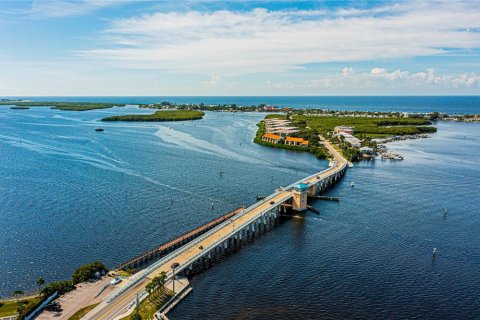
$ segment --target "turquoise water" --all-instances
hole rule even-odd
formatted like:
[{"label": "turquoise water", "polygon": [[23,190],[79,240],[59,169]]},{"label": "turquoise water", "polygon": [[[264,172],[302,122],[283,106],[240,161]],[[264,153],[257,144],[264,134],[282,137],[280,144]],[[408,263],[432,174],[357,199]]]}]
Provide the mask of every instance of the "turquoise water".
[{"label": "turquoise water", "polygon": [[[43,276],[49,281],[67,278],[75,268],[85,262],[100,260],[112,266],[236,207],[253,203],[257,194],[269,194],[279,186],[288,184],[326,167],[328,162],[318,160],[308,154],[266,148],[252,143],[256,123],[264,114],[238,114],[208,113],[203,121],[176,123],[100,123],[98,119],[108,115],[147,111],[132,107],[80,112],[67,112],[45,108],[18,110],[0,106],[0,295],[5,295],[16,289],[34,289],[36,277]],[[305,213],[283,222],[274,230],[192,280],[194,291],[171,313],[172,319],[322,319],[355,318],[476,319],[480,314],[480,238],[479,195],[480,187],[480,123],[437,123],[438,132],[428,139],[399,142],[389,146],[405,156],[404,162],[373,161],[361,163],[348,170],[345,178],[327,193],[341,198],[340,203],[316,201],[312,204],[321,210],[321,215]],[[436,259],[431,258],[432,247],[439,249]],[[105,128],[105,132],[94,132],[97,127]],[[355,181],[356,187],[350,188],[350,181]],[[213,200],[215,208],[212,212],[210,205]]]}]

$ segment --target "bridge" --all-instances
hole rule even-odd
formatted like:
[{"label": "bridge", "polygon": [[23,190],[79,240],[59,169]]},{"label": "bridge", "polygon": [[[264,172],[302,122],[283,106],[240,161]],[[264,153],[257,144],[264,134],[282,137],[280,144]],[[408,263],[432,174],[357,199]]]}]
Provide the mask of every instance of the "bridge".
[{"label": "bridge", "polygon": [[[314,195],[320,193],[328,187],[336,182],[344,175],[348,162],[326,141],[321,141],[334,157],[328,168],[296,182],[286,187],[277,189],[275,193],[245,209],[243,209],[204,233],[165,256],[123,282],[119,288],[108,296],[82,319],[95,320],[120,318],[127,308],[131,307],[138,296],[142,300],[146,295],[145,288],[149,281],[162,272],[166,273],[168,281],[174,279],[175,274],[182,272],[187,273],[197,265],[208,261],[232,246],[251,237],[257,232],[263,230],[288,206],[295,211],[303,211],[307,209],[307,203],[308,195]],[[174,271],[171,266],[175,266]]]}]

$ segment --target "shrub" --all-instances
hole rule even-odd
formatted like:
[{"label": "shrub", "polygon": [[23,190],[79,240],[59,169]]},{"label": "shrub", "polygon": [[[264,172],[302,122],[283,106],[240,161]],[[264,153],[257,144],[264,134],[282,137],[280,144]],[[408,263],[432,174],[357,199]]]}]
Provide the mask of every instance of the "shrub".
[{"label": "shrub", "polygon": [[84,282],[94,277],[95,273],[98,272],[103,272],[101,271],[107,272],[108,270],[103,264],[97,261],[92,263],[84,265],[75,270],[72,276],[73,283],[75,284],[79,283]]},{"label": "shrub", "polygon": [[75,289],[75,283],[70,280],[66,280],[64,281],[53,282],[47,285],[40,291],[43,297],[46,298],[50,296],[58,290],[59,294],[64,294]]}]

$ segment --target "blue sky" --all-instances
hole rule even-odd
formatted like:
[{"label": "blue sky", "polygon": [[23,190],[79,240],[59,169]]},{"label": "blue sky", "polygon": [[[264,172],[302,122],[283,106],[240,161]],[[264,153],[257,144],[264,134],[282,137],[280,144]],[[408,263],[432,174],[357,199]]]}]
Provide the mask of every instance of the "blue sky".
[{"label": "blue sky", "polygon": [[69,1],[44,0],[40,1],[0,1],[0,96],[53,95],[442,95],[455,94],[476,95],[480,94],[480,1],[474,1],[398,1],[135,1],[119,0]]}]

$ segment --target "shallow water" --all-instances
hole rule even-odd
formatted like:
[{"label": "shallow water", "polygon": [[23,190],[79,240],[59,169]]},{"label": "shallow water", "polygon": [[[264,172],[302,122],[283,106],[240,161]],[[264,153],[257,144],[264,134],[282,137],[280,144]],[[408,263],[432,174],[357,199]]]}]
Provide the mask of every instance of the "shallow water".
[{"label": "shallow water", "polygon": [[[67,278],[76,267],[88,261],[99,260],[113,266],[239,206],[254,203],[257,194],[268,195],[279,186],[288,184],[326,167],[327,162],[317,160],[308,154],[266,148],[252,143],[256,122],[265,115],[259,114],[208,113],[201,121],[170,123],[101,123],[97,120],[107,115],[149,111],[132,107],[80,112],[67,112],[45,108],[16,110],[0,107],[0,296],[19,288],[33,289],[36,277],[43,276],[49,281]],[[478,196],[480,189],[480,124],[456,123],[438,123],[439,130],[432,138],[394,143],[389,146],[405,156],[404,162],[375,161],[363,162],[348,170],[345,178],[327,193],[341,198],[340,202],[317,201],[312,204],[321,210],[321,215],[306,213],[285,221],[272,231],[192,280],[194,291],[171,314],[172,319],[307,319],[366,318],[471,319],[479,316],[480,304],[480,225]],[[432,247],[439,249],[436,259],[431,258]],[[94,132],[97,127],[105,128],[105,132]],[[355,181],[356,187],[350,188],[350,181]]]}]

